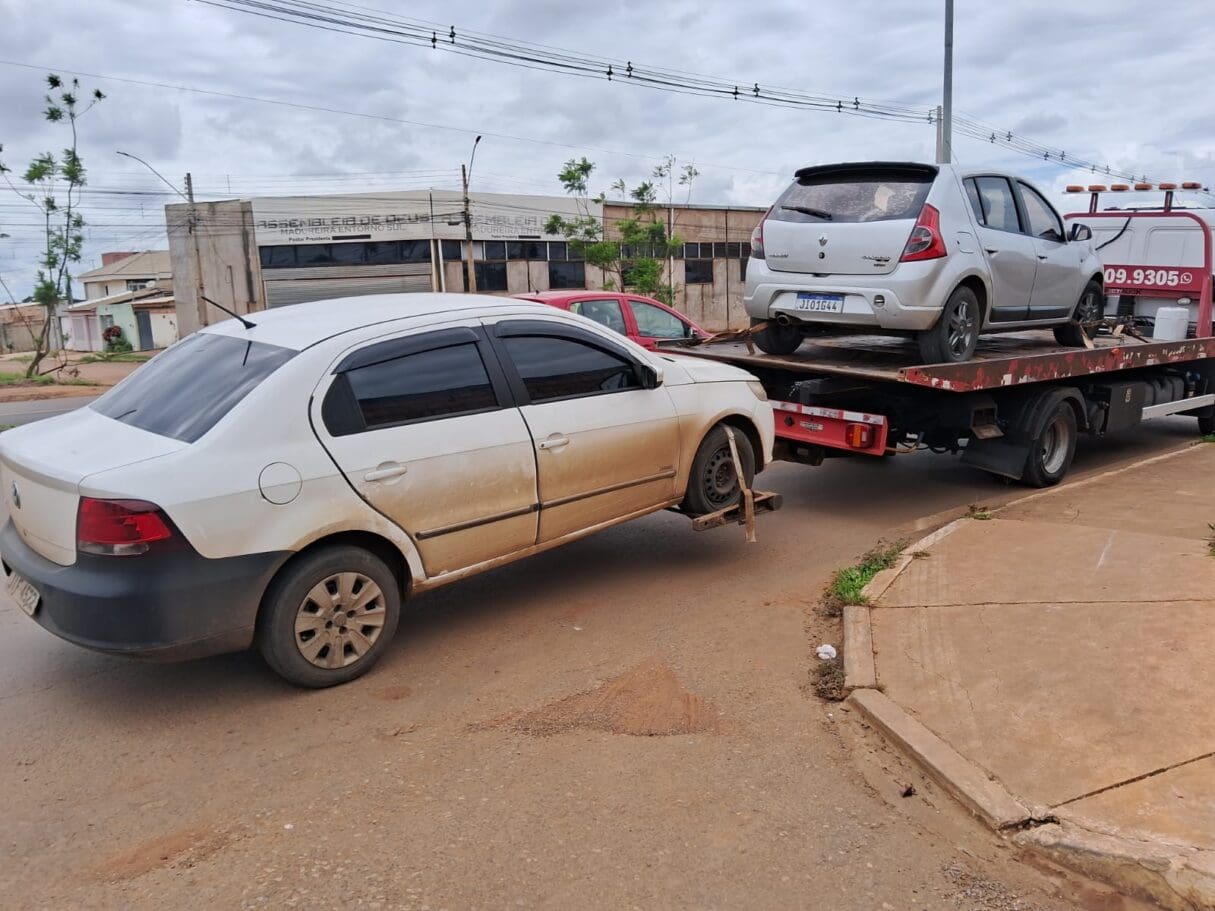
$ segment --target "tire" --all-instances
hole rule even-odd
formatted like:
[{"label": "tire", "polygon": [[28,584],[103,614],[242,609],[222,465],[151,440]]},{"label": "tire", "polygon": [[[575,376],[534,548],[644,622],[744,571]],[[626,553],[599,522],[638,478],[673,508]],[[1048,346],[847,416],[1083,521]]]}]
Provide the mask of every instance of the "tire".
[{"label": "tire", "polygon": [[1085,323],[1093,322],[1101,318],[1104,302],[1103,289],[1101,284],[1095,280],[1090,280],[1077,303],[1069,322],[1054,327],[1053,331],[1056,341],[1061,345],[1072,347],[1087,347],[1085,339],[1090,337],[1084,328]]},{"label": "tire", "polygon": [[1073,460],[1078,436],[1078,426],[1075,411],[1067,400],[1059,399],[1048,407],[1034,430],[1022,480],[1028,486],[1043,488],[1057,485],[1066,474]]},{"label": "tire", "polygon": [[[724,425],[718,423],[703,439],[693,459],[689,474],[688,485],[681,508],[686,513],[693,516],[705,515],[738,504],[741,494],[730,451],[729,442]],[[747,486],[751,486],[755,472],[755,455],[747,434],[733,427],[735,441]]]},{"label": "tire", "polygon": [[937,323],[930,329],[916,334],[920,355],[924,363],[958,363],[967,361],[973,356],[982,327],[983,315],[976,295],[970,288],[963,286],[954,290],[946,302]]},{"label": "tire", "polygon": [[[312,552],[288,564],[268,588],[259,618],[257,646],[268,665],[283,678],[299,687],[320,688],[341,684],[359,677],[374,665],[395,635],[401,607],[401,586],[396,576],[380,558],[358,547],[336,546]],[[369,585],[378,590],[374,595],[367,591]]]},{"label": "tire", "polygon": [[[774,355],[784,355],[791,354],[799,348],[803,340],[803,334],[798,326],[782,326],[771,320],[751,319],[752,339],[763,352]],[[765,328],[755,331],[754,326],[765,324]]]}]

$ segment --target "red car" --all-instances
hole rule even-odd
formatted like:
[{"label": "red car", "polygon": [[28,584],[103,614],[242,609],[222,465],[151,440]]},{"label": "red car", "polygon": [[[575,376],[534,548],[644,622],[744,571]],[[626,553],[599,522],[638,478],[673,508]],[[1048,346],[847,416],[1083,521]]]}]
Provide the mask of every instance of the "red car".
[{"label": "red car", "polygon": [[660,340],[708,337],[707,333],[685,316],[656,300],[643,296],[603,291],[577,290],[573,291],[548,291],[511,295],[517,298],[543,303],[584,316],[626,336],[647,349],[654,349]]}]

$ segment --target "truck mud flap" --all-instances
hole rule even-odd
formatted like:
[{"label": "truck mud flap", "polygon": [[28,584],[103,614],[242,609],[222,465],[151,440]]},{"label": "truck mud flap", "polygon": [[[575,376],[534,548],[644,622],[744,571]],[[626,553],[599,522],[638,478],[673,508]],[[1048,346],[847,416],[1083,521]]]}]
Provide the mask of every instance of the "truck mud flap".
[{"label": "truck mud flap", "polygon": [[1030,446],[1029,442],[1013,442],[1006,438],[972,439],[963,451],[961,460],[963,464],[1018,481],[1023,477]]}]

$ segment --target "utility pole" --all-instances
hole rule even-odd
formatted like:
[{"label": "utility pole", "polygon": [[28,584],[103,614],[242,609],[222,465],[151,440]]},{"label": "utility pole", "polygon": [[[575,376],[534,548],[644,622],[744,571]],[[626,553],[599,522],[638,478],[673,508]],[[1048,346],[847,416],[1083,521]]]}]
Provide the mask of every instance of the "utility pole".
[{"label": "utility pole", "polygon": [[186,197],[190,206],[189,215],[189,229],[192,239],[196,285],[196,303],[200,329],[207,324],[206,303],[204,299],[205,290],[202,272],[201,256],[198,237],[198,220],[195,203],[191,173],[187,172],[185,178]]},{"label": "utility pole", "polygon": [[482,137],[478,135],[475,139],[467,168],[462,164],[461,168],[463,191],[463,212],[465,227],[465,264],[467,279],[468,293],[477,293],[477,287],[473,251],[473,239],[469,185],[471,177],[471,173],[477,147]]},{"label": "utility pole", "polygon": [[952,91],[954,0],[945,0],[944,61],[942,106],[938,110],[938,126],[937,163],[950,163],[952,159]]}]

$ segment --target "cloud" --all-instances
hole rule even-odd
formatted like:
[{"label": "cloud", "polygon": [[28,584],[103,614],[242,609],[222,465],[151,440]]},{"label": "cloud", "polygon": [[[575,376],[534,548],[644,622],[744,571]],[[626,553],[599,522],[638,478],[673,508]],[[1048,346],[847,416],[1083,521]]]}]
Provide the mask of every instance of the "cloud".
[{"label": "cloud", "polygon": [[[666,153],[696,163],[701,172],[692,198],[707,203],[767,205],[798,166],[835,160],[933,157],[935,128],[929,123],[894,123],[650,91],[628,84],[514,68],[418,47],[357,38],[248,16],[182,0],[42,0],[38,4],[0,0],[0,58],[444,125],[438,129],[87,78],[110,97],[81,124],[81,145],[92,187],[85,269],[106,249],[164,247],[161,206],[176,197],[140,164],[113,155],[118,147],[146,159],[178,187],[189,170],[201,197],[456,186],[476,131],[486,134],[477,153],[473,187],[500,192],[560,193],[554,176],[564,160],[584,154],[598,163],[605,187],[617,175],[635,183]],[[1159,177],[1215,182],[1215,106],[1194,80],[1205,68],[1215,29],[1206,18],[1145,17],[1134,0],[1068,5],[1052,0],[1022,0],[1015,4],[960,4],[955,35],[955,101],[958,112],[1066,148],[1069,153]],[[759,0],[743,6],[690,0],[620,2],[417,0],[408,15],[576,51],[772,86],[934,107],[940,95],[942,33],[938,6],[910,0],[844,4]],[[43,70],[0,66],[0,142],[10,165],[64,144],[63,131],[40,120]],[[0,269],[20,293],[29,286],[37,253],[37,227],[11,195],[0,203]],[[959,135],[953,144],[959,162],[1018,170],[1047,187],[1086,180],[1084,175]]]}]

